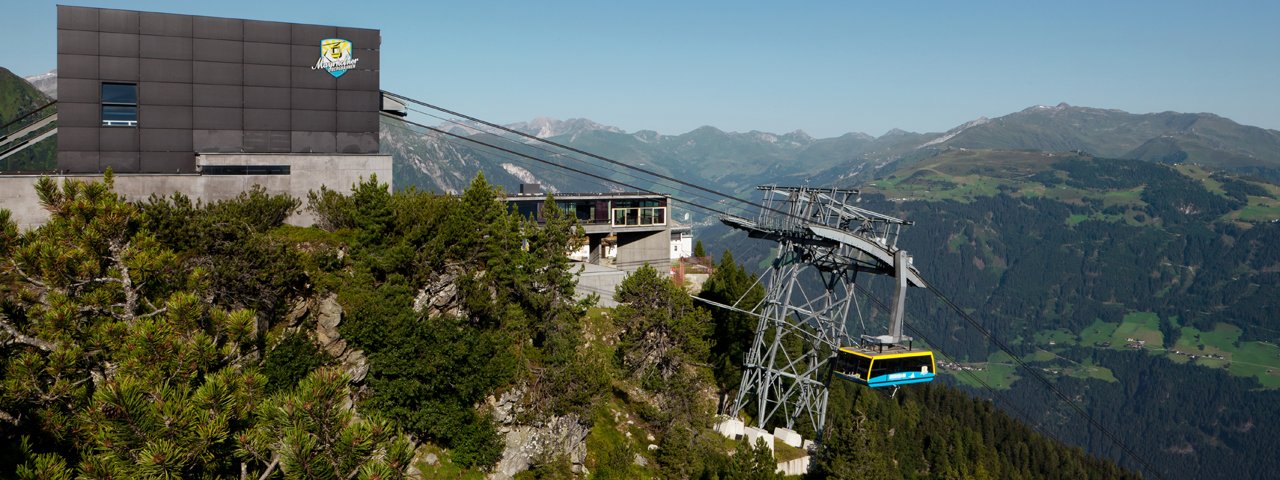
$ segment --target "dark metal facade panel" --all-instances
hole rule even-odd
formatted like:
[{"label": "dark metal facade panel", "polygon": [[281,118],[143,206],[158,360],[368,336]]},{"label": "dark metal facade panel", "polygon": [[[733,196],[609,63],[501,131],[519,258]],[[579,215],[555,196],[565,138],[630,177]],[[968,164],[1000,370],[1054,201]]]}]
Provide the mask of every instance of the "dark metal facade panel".
[{"label": "dark metal facade panel", "polygon": [[339,89],[352,90],[375,91],[379,91],[379,77],[378,72],[362,70],[349,70],[336,82]]},{"label": "dark metal facade panel", "polygon": [[344,112],[337,116],[337,126],[336,131],[353,133],[364,132],[375,132],[379,130],[378,119],[378,113],[372,112]]},{"label": "dark metal facade panel", "polygon": [[342,112],[376,112],[380,110],[381,106],[381,93],[377,91],[352,91],[338,90],[336,96],[336,109]]},{"label": "dark metal facade panel", "polygon": [[316,110],[291,110],[291,123],[294,131],[329,132],[334,132],[336,129],[336,112],[329,110],[324,111]]},{"label": "dark metal facade panel", "polygon": [[187,129],[152,128],[139,128],[140,144],[140,150],[146,152],[193,152],[193,143],[191,130]]},{"label": "dark metal facade panel", "polygon": [[188,83],[192,82],[193,67],[192,62],[187,60],[171,60],[142,58],[140,62],[140,80],[144,82],[149,81],[179,83]]},{"label": "dark metal facade panel", "polygon": [[243,134],[243,147],[245,151],[263,152],[272,153],[289,153],[291,150],[291,135],[289,131],[256,131],[246,130]]},{"label": "dark metal facade panel", "polygon": [[79,173],[98,172],[99,154],[97,151],[74,151],[64,150],[60,148],[57,154],[57,163],[58,169],[73,173]]},{"label": "dark metal facade panel", "polygon": [[345,27],[338,27],[335,32],[337,38],[345,39],[352,42],[355,49],[376,49],[380,48],[380,32],[376,30]]},{"label": "dark metal facade panel", "polygon": [[335,147],[338,153],[351,153],[355,154],[368,153],[379,153],[379,134],[376,132],[361,132],[357,133],[341,132],[336,132],[336,143]]},{"label": "dark metal facade panel", "polygon": [[140,153],[136,151],[128,152],[113,152],[103,151],[99,153],[99,167],[100,171],[104,171],[109,168],[116,172],[137,172],[139,168]]},{"label": "dark metal facade panel", "polygon": [[323,89],[315,89],[293,88],[291,91],[291,108],[295,109],[316,110],[334,110],[336,106],[335,90]]},{"label": "dark metal facade panel", "polygon": [[74,127],[60,126],[58,136],[58,151],[99,151],[99,132],[101,129],[97,127]]},{"label": "dark metal facade panel", "polygon": [[179,152],[151,152],[145,151],[140,153],[140,162],[139,171],[143,173],[192,173],[196,171],[195,156],[193,151]]},{"label": "dark metal facade panel", "polygon": [[57,35],[57,53],[62,54],[95,55],[99,54],[99,33],[92,31],[66,30],[58,30]]},{"label": "dark metal facade panel", "polygon": [[99,79],[107,81],[137,82],[139,79],[139,59],[136,57],[123,57],[99,56]]},{"label": "dark metal facade panel", "polygon": [[131,57],[139,57],[139,34],[101,32],[98,35],[99,48],[98,46],[98,54],[106,56]]},{"label": "dark metal facade panel", "polygon": [[193,148],[196,152],[217,153],[233,153],[243,151],[242,146],[242,140],[243,132],[239,130],[215,130],[197,129],[192,131]]},{"label": "dark metal facade panel", "polygon": [[99,57],[95,55],[85,55],[59,54],[57,57],[57,75],[59,80],[70,78],[91,79],[96,79],[99,73]]},{"label": "dark metal facade panel", "polygon": [[283,87],[269,87],[245,86],[243,89],[243,98],[244,104],[256,107],[278,109],[286,109],[290,108],[290,95],[291,89]]},{"label": "dark metal facade panel", "polygon": [[[96,104],[100,102],[100,81],[96,80],[65,78],[58,78],[59,102],[91,102]],[[65,120],[65,116],[60,116],[60,122]]]},{"label": "dark metal facade panel", "polygon": [[139,126],[146,128],[160,128],[189,129],[193,127],[194,111],[193,107],[185,106],[150,105],[144,104],[139,107]]},{"label": "dark metal facade panel", "polygon": [[243,40],[243,20],[235,19],[212,17],[204,17],[198,16],[193,18],[193,36],[198,38],[232,40]]},{"label": "dark metal facade panel", "polygon": [[291,43],[295,45],[315,45],[318,55],[319,41],[328,38],[336,38],[337,28],[332,26],[311,25],[303,24],[292,24],[292,39]]},{"label": "dark metal facade panel", "polygon": [[192,16],[158,13],[142,12],[140,16],[140,24],[139,33],[146,35],[177,36],[191,37],[193,32]]},{"label": "dark metal facade panel", "polygon": [[245,69],[242,64],[236,63],[193,61],[193,82],[207,84],[232,85],[240,85],[244,84],[244,77]]},{"label": "dark metal facade panel", "polygon": [[135,34],[139,32],[139,12],[135,11],[103,9],[99,11],[99,31],[104,32],[129,33]]},{"label": "dark metal facade panel", "polygon": [[237,41],[196,38],[193,42],[193,59],[199,61],[233,62],[238,63],[243,61],[244,46],[243,42]]},{"label": "dark metal facade panel", "polygon": [[[295,66],[290,68],[291,76],[290,85],[294,88],[329,89],[333,89],[336,85],[334,77],[327,72],[320,70],[313,70],[312,67],[301,67]],[[345,73],[348,74],[352,73],[352,70]]]},{"label": "dark metal facade panel", "polygon": [[195,84],[193,87],[193,100],[192,104],[197,107],[205,106],[224,107],[243,107],[243,87],[239,85],[217,85]]},{"label": "dark metal facade panel", "polygon": [[139,103],[146,106],[193,106],[193,85],[189,83],[145,82],[141,82],[138,89],[139,97]]},{"label": "dark metal facade panel", "polygon": [[193,39],[189,37],[144,35],[140,38],[139,55],[144,58],[183,60],[193,60]]},{"label": "dark metal facade panel", "polygon": [[352,57],[358,60],[357,66],[355,70],[380,70],[380,55],[378,50],[362,49],[357,47],[353,50]]},{"label": "dark metal facade panel", "polygon": [[291,24],[279,22],[260,21],[252,20],[243,20],[243,40],[247,42],[260,42],[284,44],[290,44],[292,36]]},{"label": "dark metal facade panel", "polygon": [[290,63],[291,46],[286,44],[259,42],[246,42],[242,44],[243,46],[243,63],[275,65],[286,65]]},{"label": "dark metal facade panel", "polygon": [[72,127],[96,127],[100,126],[100,103],[76,103],[60,101],[57,106],[59,113],[59,117],[58,124],[59,128]]},{"label": "dark metal facade panel", "polygon": [[315,132],[291,131],[291,151],[297,153],[325,153],[336,152],[335,136],[335,132]]},{"label": "dark metal facade panel", "polygon": [[295,66],[314,66],[318,61],[321,55],[320,43],[318,41],[313,45],[290,45],[290,65]]},{"label": "dark metal facade panel", "polygon": [[193,107],[192,127],[196,129],[223,130],[242,130],[243,126],[243,110],[239,108],[199,107]]},{"label": "dark metal facade panel", "polygon": [[290,77],[291,77],[290,67],[281,65],[260,65],[244,64],[243,69],[244,77],[243,84],[247,86],[289,87],[291,83]]},{"label": "dark metal facade panel", "polygon": [[93,8],[57,5],[57,28],[61,29],[91,31],[98,31],[99,9]]},{"label": "dark metal facade panel", "polygon": [[[194,152],[252,152],[377,153],[381,35],[377,30],[60,6],[58,21],[61,115],[59,168],[99,171],[108,164],[118,171],[170,172],[194,169]],[[103,82],[138,83],[138,127],[101,127],[100,89]],[[357,65],[336,78],[327,71],[312,69],[321,56],[320,42],[328,37],[351,40]],[[104,160],[97,152],[117,151]]]},{"label": "dark metal facade panel", "polygon": [[102,128],[99,133],[100,137],[100,141],[99,151],[104,152],[136,152],[140,150],[138,128],[128,127],[111,127],[109,128]]},{"label": "dark metal facade panel", "polygon": [[246,131],[251,130],[281,130],[286,131],[290,130],[290,110],[276,109],[255,109],[245,108],[243,113],[244,117],[244,128]]}]

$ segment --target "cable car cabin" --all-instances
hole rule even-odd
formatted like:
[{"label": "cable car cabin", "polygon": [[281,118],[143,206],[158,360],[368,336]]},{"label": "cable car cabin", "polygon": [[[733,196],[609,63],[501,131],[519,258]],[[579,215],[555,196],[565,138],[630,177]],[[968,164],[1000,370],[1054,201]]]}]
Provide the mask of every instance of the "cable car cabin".
[{"label": "cable car cabin", "polygon": [[927,350],[912,350],[899,346],[881,349],[870,349],[855,347],[840,347],[833,364],[833,373],[846,380],[876,388],[928,382],[934,379],[936,368],[933,353]]}]

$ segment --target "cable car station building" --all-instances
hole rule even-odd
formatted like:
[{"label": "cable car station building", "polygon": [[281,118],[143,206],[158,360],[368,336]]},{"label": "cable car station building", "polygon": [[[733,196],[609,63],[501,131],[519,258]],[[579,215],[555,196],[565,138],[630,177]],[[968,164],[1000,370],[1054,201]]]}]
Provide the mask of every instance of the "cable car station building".
[{"label": "cable car station building", "polygon": [[[379,115],[383,102],[379,82],[379,30],[65,6],[57,6],[57,177],[95,177],[110,168],[116,175],[116,191],[133,200],[178,192],[206,202],[232,198],[255,184],[300,198],[323,185],[343,192],[362,177],[375,175],[388,184],[392,179],[391,157],[379,150]],[[0,176],[0,203],[11,210],[21,227],[39,225],[46,217],[34,196],[35,175]],[[289,222],[308,225],[311,219],[300,215]]]}]

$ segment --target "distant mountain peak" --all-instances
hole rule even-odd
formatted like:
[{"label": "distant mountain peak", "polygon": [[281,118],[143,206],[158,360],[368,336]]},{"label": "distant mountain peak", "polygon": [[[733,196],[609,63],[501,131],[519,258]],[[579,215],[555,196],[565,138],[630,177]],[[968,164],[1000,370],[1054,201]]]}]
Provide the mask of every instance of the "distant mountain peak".
[{"label": "distant mountain peak", "polygon": [[929,141],[917,147],[917,149],[939,144],[951,139],[970,128],[988,123],[990,119],[984,116],[983,116],[976,119],[972,120],[950,130],[939,137]]},{"label": "distant mountain peak", "polygon": [[898,128],[893,128],[880,137],[879,138],[891,137],[898,136],[908,135],[912,133]]},{"label": "distant mountain peak", "polygon": [[37,89],[51,98],[57,99],[57,70],[56,68],[48,72],[23,78]]},{"label": "distant mountain peak", "polygon": [[528,122],[520,122],[506,125],[506,127],[540,138],[547,138],[568,135],[576,135],[591,131],[604,131],[616,133],[626,133],[621,129],[616,127],[604,125],[584,118],[573,118],[566,120],[560,120],[548,117],[538,117]]}]

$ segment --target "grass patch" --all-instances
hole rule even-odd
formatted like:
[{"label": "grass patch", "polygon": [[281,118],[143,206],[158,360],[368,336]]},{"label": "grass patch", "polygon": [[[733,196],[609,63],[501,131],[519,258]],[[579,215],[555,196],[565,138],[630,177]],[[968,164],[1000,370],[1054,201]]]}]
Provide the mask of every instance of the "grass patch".
[{"label": "grass patch", "polygon": [[629,440],[621,429],[617,418],[627,418],[623,415],[615,418],[615,414],[625,414],[617,399],[595,405],[592,413],[593,425],[586,439],[587,451],[586,465],[595,475],[604,478],[653,478],[651,472],[633,463],[635,451],[630,444],[636,439],[634,432]]},{"label": "grass patch", "polygon": [[478,480],[486,478],[486,473],[482,471],[466,469],[454,463],[451,457],[451,452],[428,442],[425,446],[425,452],[435,454],[439,461],[434,465],[429,465],[424,462],[419,462],[417,466],[422,473],[424,478],[445,478],[465,480]]},{"label": "grass patch", "polygon": [[976,388],[983,388],[984,384],[994,389],[1007,390],[1014,382],[1021,378],[1015,374],[1016,367],[1012,358],[1003,352],[997,352],[990,355],[986,363],[966,364],[976,370],[964,371],[944,370],[944,372],[951,374],[961,383]]},{"label": "grass patch", "polygon": [[1023,359],[1028,362],[1046,362],[1054,360],[1059,357],[1055,353],[1043,349],[1039,349]]},{"label": "grass patch", "polygon": [[1093,324],[1088,327],[1081,333],[1080,338],[1081,345],[1085,346],[1112,347],[1116,346],[1111,342],[1114,333],[1119,326],[1119,324],[1096,320]]},{"label": "grass patch", "polygon": [[1141,186],[1130,189],[1107,191],[1102,196],[1103,206],[1107,207],[1119,205],[1134,206],[1141,206],[1145,204],[1141,199],[1141,195],[1145,187]]},{"label": "grass patch", "polygon": [[1227,217],[1249,222],[1264,222],[1280,219],[1280,200],[1272,199],[1263,197],[1249,196],[1247,205],[1236,211],[1228,214]]},{"label": "grass patch", "polygon": [[1091,360],[1086,359],[1084,362],[1070,368],[1066,368],[1063,373],[1074,378],[1087,379],[1095,379],[1110,383],[1116,383],[1118,380],[1111,369],[1094,364]]},{"label": "grass patch", "polygon": [[1078,343],[1078,337],[1067,329],[1060,328],[1058,329],[1041,331],[1036,333],[1034,338],[1039,345],[1074,345]]},{"label": "grass patch", "polygon": [[1159,348],[1163,346],[1163,333],[1159,330],[1160,318],[1153,312],[1134,312],[1126,315],[1113,333],[1111,339],[1112,346],[1123,346],[1130,343],[1128,339],[1145,341],[1148,348]]},{"label": "grass patch", "polygon": [[801,448],[794,447],[783,442],[775,438],[774,443],[774,456],[776,461],[780,463],[789,461],[809,455],[807,451]]}]

